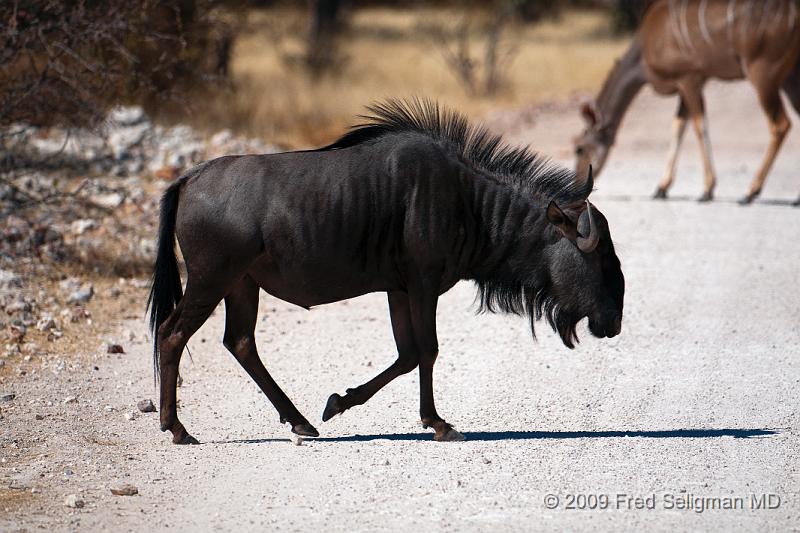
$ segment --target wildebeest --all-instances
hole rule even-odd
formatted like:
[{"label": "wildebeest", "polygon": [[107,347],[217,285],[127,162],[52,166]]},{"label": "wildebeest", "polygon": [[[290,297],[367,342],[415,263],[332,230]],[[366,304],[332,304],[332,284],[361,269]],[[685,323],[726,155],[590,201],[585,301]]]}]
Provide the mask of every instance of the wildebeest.
[{"label": "wildebeest", "polygon": [[659,94],[679,94],[680,100],[673,127],[673,135],[667,168],[654,196],[663,200],[674,179],[676,163],[687,121],[691,119],[703,155],[705,186],[700,201],[711,201],[716,181],[712,161],[702,88],[709,78],[731,80],[747,78],[756,90],[759,101],[768,119],[772,138],[766,155],[746,195],[739,202],[743,204],[751,203],[759,194],[790,125],[780,94],[784,92],[795,109],[800,113],[800,23],[796,0],[660,0],[649,8],[631,45],[609,74],[595,103],[581,107],[587,129],[575,140],[576,170],[580,173],[590,165],[599,173],[615,140],[622,119],[631,102],[644,84],[649,83]]},{"label": "wildebeest", "polygon": [[[570,349],[575,345],[577,322],[588,316],[589,329],[596,337],[612,337],[620,333],[623,308],[624,280],[604,215],[588,202],[593,179],[576,179],[572,172],[554,167],[526,149],[510,147],[482,128],[470,126],[464,117],[428,101],[417,100],[391,101],[373,106],[365,124],[358,126],[329,146],[315,150],[266,155],[225,156],[194,167],[170,186],[162,198],[158,250],[150,299],[155,371],[160,375],[161,431],[171,430],[175,444],[196,443],[176,416],[176,381],[180,357],[187,342],[223,298],[227,309],[223,343],[276,407],[282,422],[289,422],[295,434],[317,437],[318,433],[273,380],[258,357],[254,335],[260,288],[280,299],[307,308],[377,291],[386,292],[398,355],[394,363],[369,382],[328,399],[323,421],[367,400],[396,377],[420,367],[420,413],[423,424],[435,430],[435,440],[459,440],[464,438],[436,413],[431,375],[438,352],[436,313],[438,297],[460,280],[476,281],[482,309],[528,315],[532,332],[535,320],[544,317]],[[183,295],[174,245],[175,235],[183,254],[188,277]]]}]

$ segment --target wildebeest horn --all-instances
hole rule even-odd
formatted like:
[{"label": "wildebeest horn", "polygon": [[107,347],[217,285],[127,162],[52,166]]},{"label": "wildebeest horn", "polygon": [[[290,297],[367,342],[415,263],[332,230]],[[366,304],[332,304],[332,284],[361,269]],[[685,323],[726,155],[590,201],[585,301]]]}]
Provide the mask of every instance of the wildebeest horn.
[{"label": "wildebeest horn", "polygon": [[589,195],[592,192],[594,183],[593,182],[593,173],[592,164],[589,164],[585,187]]},{"label": "wildebeest horn", "polygon": [[590,253],[595,250],[599,242],[599,233],[596,228],[595,220],[594,219],[592,206],[588,200],[586,200],[586,215],[589,221],[589,233],[586,237],[579,235],[576,240],[576,244],[580,251],[584,253]]}]

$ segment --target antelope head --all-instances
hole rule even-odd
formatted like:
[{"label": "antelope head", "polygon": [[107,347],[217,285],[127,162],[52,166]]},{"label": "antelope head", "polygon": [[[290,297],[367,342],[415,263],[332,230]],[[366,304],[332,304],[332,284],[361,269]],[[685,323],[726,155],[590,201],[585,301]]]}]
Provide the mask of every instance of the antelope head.
[{"label": "antelope head", "polygon": [[578,176],[586,175],[590,166],[594,169],[595,178],[601,172],[608,155],[613,140],[611,136],[602,125],[603,123],[601,115],[593,103],[584,103],[581,107],[581,114],[585,124],[585,129],[581,134],[573,139],[576,160],[575,171]]}]

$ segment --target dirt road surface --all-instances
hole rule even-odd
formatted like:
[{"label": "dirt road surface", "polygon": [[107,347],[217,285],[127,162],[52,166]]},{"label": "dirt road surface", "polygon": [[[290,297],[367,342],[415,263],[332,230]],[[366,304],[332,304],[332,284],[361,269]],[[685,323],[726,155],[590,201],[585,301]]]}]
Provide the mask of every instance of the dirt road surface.
[{"label": "dirt road surface", "polygon": [[[367,381],[395,358],[384,295],[371,295],[305,312],[262,293],[258,338],[261,353],[274,377],[323,435],[296,446],[265,398],[220,344],[224,312],[221,307],[190,343],[193,359],[183,356],[180,418],[203,445],[179,448],[158,430],[157,412],[127,418],[141,398],[157,399],[152,380],[149,342],[142,319],[122,322],[115,334],[127,353],[110,355],[100,346],[86,345],[84,354],[58,365],[63,353],[32,359],[27,375],[5,380],[0,393],[16,395],[1,404],[0,432],[0,530],[184,530],[484,531],[497,529],[594,531],[599,530],[797,530],[800,523],[800,357],[799,209],[787,206],[800,192],[800,126],[790,134],[760,201],[749,207],[736,206],[767,147],[768,131],[750,87],[712,84],[707,93],[712,139],[719,176],[718,200],[707,206],[693,201],[702,191],[701,163],[689,131],[672,200],[650,201],[665,160],[674,101],[643,93],[634,106],[593,199],[608,217],[628,282],[622,335],[612,340],[594,340],[583,325],[582,344],[569,352],[543,323],[534,344],[522,318],[474,315],[472,285],[460,284],[440,300],[438,325],[441,353],[434,377],[439,412],[468,437],[464,443],[435,443],[418,422],[417,373],[401,377],[365,405],[323,424],[319,418],[328,395]],[[561,105],[507,127],[509,138],[568,160],[570,138],[580,128],[576,112]],[[109,490],[124,482],[138,487],[138,496],[113,496]],[[85,502],[81,509],[64,505],[68,496]]]}]

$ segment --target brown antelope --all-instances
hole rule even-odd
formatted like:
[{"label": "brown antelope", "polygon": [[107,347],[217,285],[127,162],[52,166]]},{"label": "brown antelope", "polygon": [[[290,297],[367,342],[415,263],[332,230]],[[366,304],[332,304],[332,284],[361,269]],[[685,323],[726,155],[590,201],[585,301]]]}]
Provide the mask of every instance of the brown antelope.
[{"label": "brown antelope", "polygon": [[700,144],[703,158],[705,185],[700,201],[711,201],[716,181],[711,154],[702,90],[707,79],[733,80],[747,78],[755,88],[761,105],[769,122],[772,142],[747,194],[739,203],[748,204],[758,196],[790,125],[780,94],[782,88],[796,110],[800,112],[800,23],[796,0],[660,0],[649,8],[631,45],[609,74],[595,103],[582,106],[582,114],[587,124],[586,130],[575,141],[577,175],[584,175],[591,163],[597,175],[602,168],[626,110],[643,85],[649,83],[657,93],[666,95],[679,94],[680,100],[673,126],[673,134],[666,171],[653,197],[664,199],[673,182],[678,154],[687,121],[691,121]]}]

